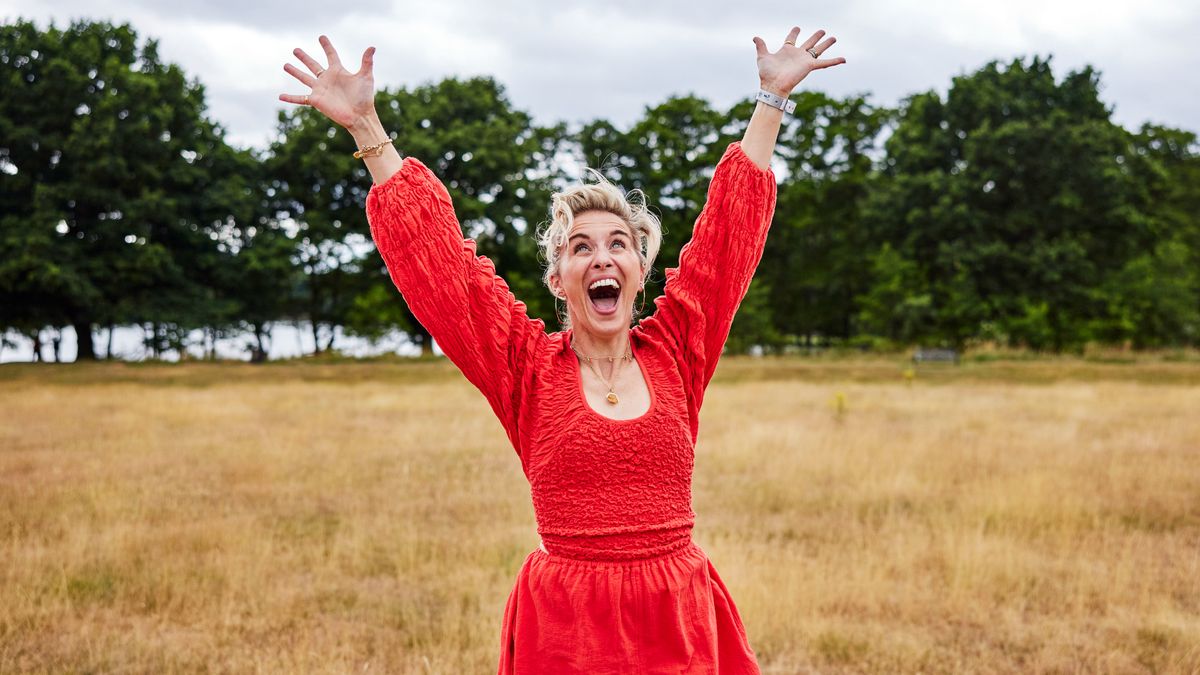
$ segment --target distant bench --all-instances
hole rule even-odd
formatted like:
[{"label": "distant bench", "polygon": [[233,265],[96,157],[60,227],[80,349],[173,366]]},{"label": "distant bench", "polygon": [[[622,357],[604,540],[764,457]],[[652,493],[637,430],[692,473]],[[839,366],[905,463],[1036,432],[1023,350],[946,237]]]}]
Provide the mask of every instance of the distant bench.
[{"label": "distant bench", "polygon": [[913,362],[948,362],[959,363],[959,355],[957,351],[952,349],[933,348],[931,349],[918,347],[912,358]]}]

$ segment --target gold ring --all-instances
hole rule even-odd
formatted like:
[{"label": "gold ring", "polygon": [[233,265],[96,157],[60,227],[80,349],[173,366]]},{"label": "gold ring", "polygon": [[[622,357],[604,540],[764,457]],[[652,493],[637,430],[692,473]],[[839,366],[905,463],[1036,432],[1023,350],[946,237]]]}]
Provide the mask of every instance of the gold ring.
[{"label": "gold ring", "polygon": [[319,78],[327,69],[322,69],[318,71],[315,76]]},{"label": "gold ring", "polygon": [[812,48],[810,48],[806,50],[808,54],[812,56],[815,59],[819,59],[819,54]]},{"label": "gold ring", "polygon": [[789,44],[795,47],[796,45],[794,41],[785,41],[785,44]]},{"label": "gold ring", "polygon": [[309,95],[305,95],[304,98],[303,105],[310,105],[309,100]]}]

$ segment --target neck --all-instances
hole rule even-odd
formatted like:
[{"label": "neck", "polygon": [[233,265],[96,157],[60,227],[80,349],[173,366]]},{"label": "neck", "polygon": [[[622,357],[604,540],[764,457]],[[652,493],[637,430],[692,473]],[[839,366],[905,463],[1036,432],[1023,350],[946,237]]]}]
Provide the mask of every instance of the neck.
[{"label": "neck", "polygon": [[623,331],[611,336],[599,336],[583,331],[572,330],[572,337],[575,349],[581,354],[585,356],[598,359],[612,356],[617,357],[625,355],[629,350],[629,336],[628,331]]}]

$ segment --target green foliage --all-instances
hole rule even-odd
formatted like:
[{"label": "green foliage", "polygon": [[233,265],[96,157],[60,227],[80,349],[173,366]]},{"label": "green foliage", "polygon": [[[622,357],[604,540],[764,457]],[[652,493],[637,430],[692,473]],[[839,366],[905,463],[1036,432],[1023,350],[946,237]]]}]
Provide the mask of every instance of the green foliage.
[{"label": "green foliage", "polygon": [[[1195,345],[1200,337],[1200,152],[1195,133],[1150,124],[1133,133],[1113,123],[1091,67],[1054,77],[1049,57],[999,62],[955,78],[945,97],[931,91],[910,96],[895,110],[874,105],[865,94],[838,99],[810,90],[795,93],[796,113],[782,125],[773,167],[780,182],[776,213],[762,262],[732,328],[728,349],[780,351],[789,344],[903,347],[916,342],[960,347],[976,340],[1061,352],[1095,341],[1157,347]],[[206,117],[203,87],[158,58],[155,41],[140,42],[131,26],[79,21],[62,30],[18,20],[0,27],[0,325],[31,336],[44,327],[73,325],[82,337],[81,358],[92,356],[91,327],[133,323],[148,327],[152,349],[182,349],[195,327],[212,337],[249,333],[254,359],[265,358],[274,322],[309,318],[319,352],[331,348],[335,328],[372,340],[403,330],[428,352],[431,340],[398,295],[372,245],[363,207],[372,184],[349,135],[310,108],[291,108],[279,114],[278,138],[262,153],[229,147],[222,128]],[[650,107],[625,131],[599,118],[570,133],[564,123],[542,128],[510,103],[500,83],[478,76],[378,92],[377,107],[400,152],[426,163],[446,185],[464,230],[534,316],[555,325],[553,300],[543,287],[534,229],[547,218],[551,194],[577,175],[558,159],[573,153],[623,187],[641,189],[664,221],[664,240],[656,268],[673,267],[705,200],[713,168],[730,143],[741,138],[755,106],[749,99],[721,111],[694,95],[673,96]],[[647,307],[662,290],[663,274],[647,280]]]},{"label": "green foliage", "polygon": [[1047,58],[1014,61],[1005,68],[995,61],[976,73],[955,78],[945,100],[932,91],[909,98],[895,132],[889,140],[880,183],[868,210],[868,225],[881,245],[885,242],[921,266],[919,274],[931,298],[934,321],[914,339],[932,339],[959,345],[986,326],[998,327],[1011,343],[1058,350],[1079,346],[1090,338],[1089,327],[1103,321],[1114,305],[1097,289],[1115,289],[1120,285],[1113,277],[1142,251],[1152,250],[1161,234],[1146,181],[1146,164],[1131,152],[1131,135],[1109,120],[1109,111],[1098,98],[1099,75],[1087,67],[1056,82]]},{"label": "green foliage", "polygon": [[920,268],[916,262],[905,258],[886,242],[873,257],[870,263],[872,278],[868,292],[855,298],[860,309],[858,324],[869,334],[884,337],[896,342],[912,342],[929,333],[934,318],[930,293],[924,284]]},{"label": "green foliage", "polygon": [[739,308],[725,347],[732,353],[746,353],[754,346],[760,346],[767,350],[779,352],[785,342],[784,338],[775,327],[775,313],[771,304],[771,294],[769,285],[762,279],[754,279],[751,283],[746,295]]},{"label": "green foliage", "polygon": [[1145,209],[1144,217],[1153,235],[1153,245],[1144,246],[1096,292],[1110,310],[1095,333],[1098,339],[1128,341],[1139,347],[1153,347],[1194,344],[1200,341],[1200,185],[1200,150],[1195,133],[1146,124],[1133,138],[1129,158],[1143,185]]},{"label": "green foliage", "polygon": [[[480,254],[489,256],[518,296],[527,298],[531,315],[545,319],[553,315],[552,304],[539,300],[536,278],[523,276],[518,271],[537,268],[537,253],[530,227],[544,212],[552,186],[548,178],[536,178],[554,156],[562,130],[533,128],[529,114],[513,109],[500,86],[492,78],[452,79],[407,90],[384,90],[377,95],[376,105],[385,128],[396,130],[394,143],[400,152],[423,162],[446,184],[465,235],[476,240]],[[361,161],[353,158],[353,139],[311,108],[299,108],[280,114],[279,139],[272,144],[269,165],[275,212],[293,221],[297,230],[297,262],[304,275],[301,311],[312,320],[318,351],[329,346],[335,325],[346,326],[353,334],[376,338],[395,328],[405,328],[427,352],[432,347],[425,329],[411,316],[388,278],[381,259],[369,246],[370,236],[364,208],[371,182]],[[370,314],[388,297],[401,306],[396,310]],[[326,327],[324,345],[316,332],[320,326]]]},{"label": "green foliage", "polygon": [[[776,215],[758,274],[770,281],[776,328],[780,333],[805,337],[809,341],[817,337],[844,340],[857,332],[855,298],[867,291],[870,282],[867,258],[873,247],[869,233],[863,226],[862,208],[871,188],[873,160],[880,152],[880,137],[895,111],[871,105],[865,97],[853,96],[841,101],[817,92],[802,91],[792,97],[798,103],[794,116],[786,118],[781,130],[777,154],[786,170],[786,178],[779,188]],[[731,116],[748,119],[753,108],[749,100],[731,111]]]},{"label": "green foliage", "polygon": [[1134,258],[1109,278],[1096,292],[1108,305],[1108,314],[1097,322],[1094,332],[1098,338],[1112,342],[1127,340],[1138,347],[1161,347],[1183,341],[1195,343],[1200,335],[1200,270],[1196,263],[1194,252],[1179,239],[1160,242],[1153,251]]},{"label": "green foliage", "polygon": [[413,331],[413,322],[403,302],[397,302],[395,290],[383,284],[374,284],[356,296],[347,312],[344,328],[347,334],[365,338],[373,343],[384,337],[392,330]]},{"label": "green foliage", "polygon": [[187,80],[180,68],[159,61],[155,41],[139,46],[132,27],[78,21],[66,29],[38,30],[30,21],[0,26],[0,80],[6,93],[0,100],[0,155],[12,170],[4,172],[0,237],[6,249],[25,253],[0,265],[0,291],[5,297],[4,325],[72,324],[80,337],[80,358],[94,358],[90,329],[95,323],[170,322],[193,325],[215,318],[221,311],[206,300],[216,258],[214,248],[228,217],[223,205],[211,201],[223,177],[212,169],[223,151],[222,130],[204,117],[203,87]]}]

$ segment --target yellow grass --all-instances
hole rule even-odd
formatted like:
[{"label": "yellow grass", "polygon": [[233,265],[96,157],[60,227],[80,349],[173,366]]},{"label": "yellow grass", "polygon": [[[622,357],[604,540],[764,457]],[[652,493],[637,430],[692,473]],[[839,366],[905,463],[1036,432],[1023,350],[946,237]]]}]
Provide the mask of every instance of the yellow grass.
[{"label": "yellow grass", "polygon": [[[520,563],[537,542],[528,491],[515,456],[484,401],[447,363],[0,367],[0,672],[338,672],[487,673],[495,671],[502,608]],[[705,403],[695,477],[696,539],[712,558],[733,594],[766,673],[1196,673],[1200,662],[1200,363],[1099,364],[1075,360],[994,363],[920,369],[909,386],[898,362],[883,360],[816,362],[727,359]]]}]

